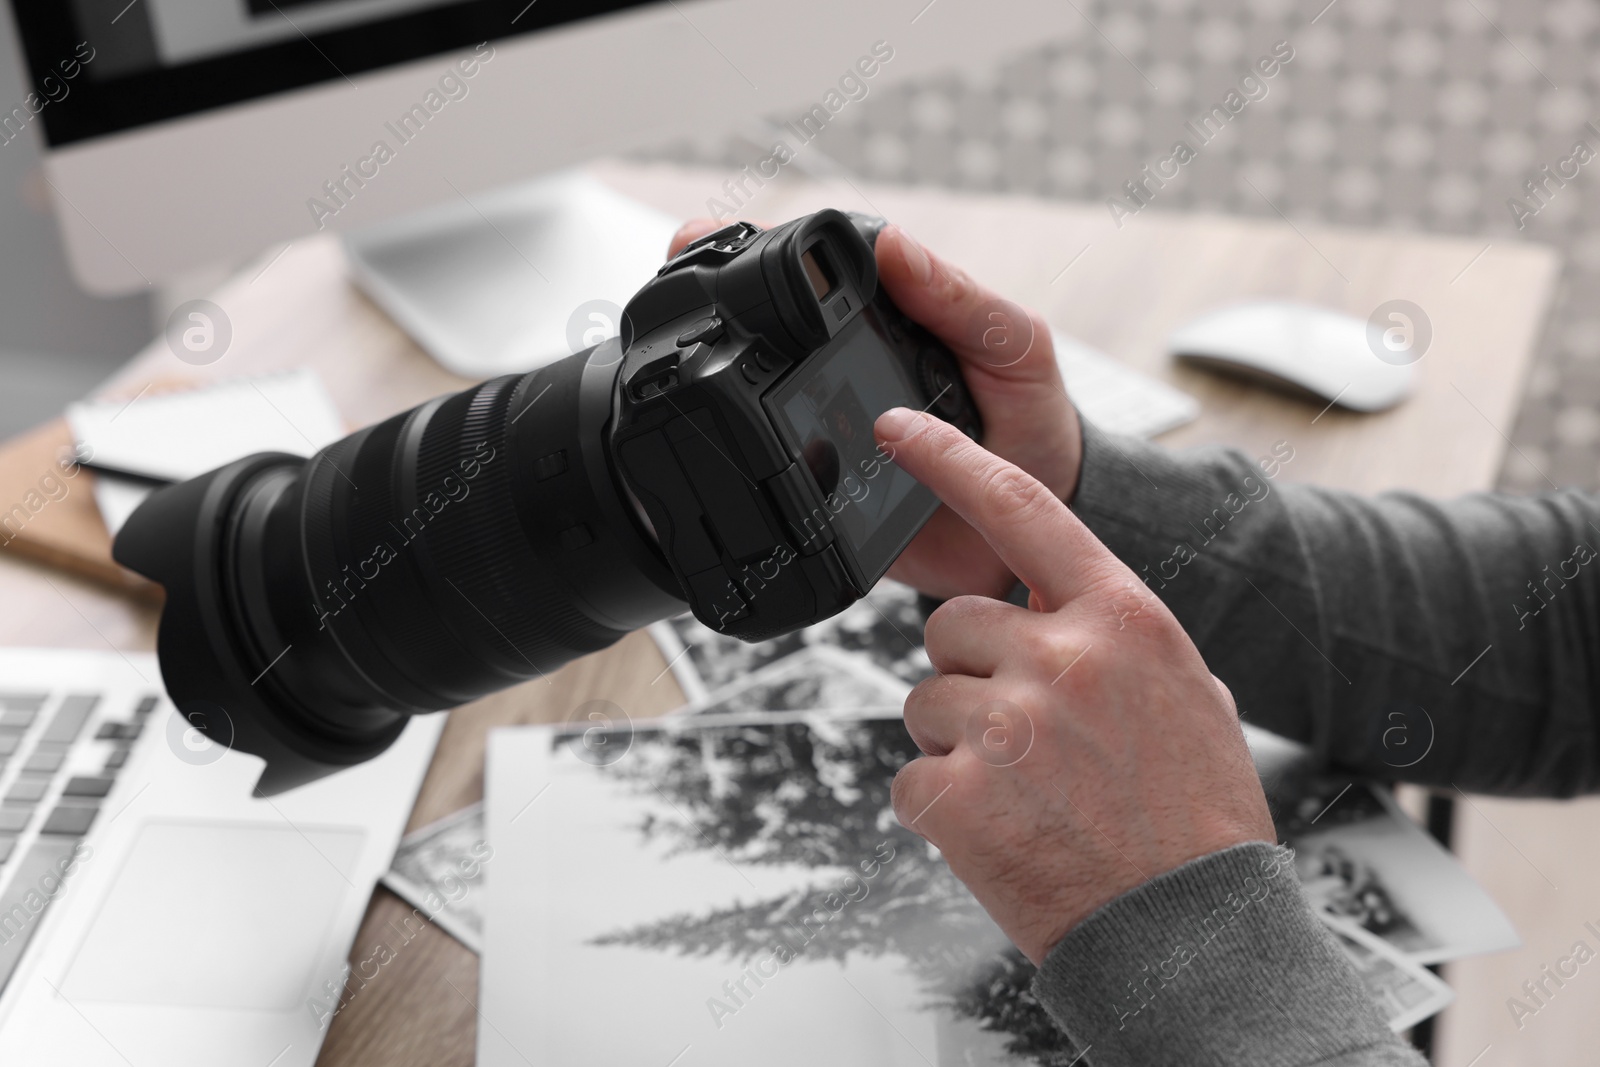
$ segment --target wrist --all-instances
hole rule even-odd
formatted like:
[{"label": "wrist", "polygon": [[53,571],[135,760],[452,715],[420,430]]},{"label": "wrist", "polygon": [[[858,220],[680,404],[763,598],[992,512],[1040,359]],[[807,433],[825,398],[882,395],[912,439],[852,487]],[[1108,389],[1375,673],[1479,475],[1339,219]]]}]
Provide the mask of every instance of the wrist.
[{"label": "wrist", "polygon": [[1118,1067],[1173,1061],[1178,1049],[1185,1064],[1324,1063],[1356,1050],[1378,1050],[1371,1063],[1415,1064],[1388,1028],[1343,953],[1307,903],[1287,851],[1261,843],[1249,843],[1206,855],[1145,883],[1099,909],[1050,951],[1032,985],[1036,998],[1079,1048],[1093,1046],[1095,1063]]}]

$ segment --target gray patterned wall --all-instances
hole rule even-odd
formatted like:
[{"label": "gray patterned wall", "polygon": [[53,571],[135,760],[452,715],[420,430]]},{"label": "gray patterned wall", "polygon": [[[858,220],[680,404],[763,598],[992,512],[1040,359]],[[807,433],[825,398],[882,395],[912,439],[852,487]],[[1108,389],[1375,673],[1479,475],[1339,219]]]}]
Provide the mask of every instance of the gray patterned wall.
[{"label": "gray patterned wall", "polygon": [[[1159,194],[1161,210],[1197,209],[1340,224],[1480,235],[1488,242],[1534,239],[1561,247],[1568,259],[1562,285],[1512,437],[1516,446],[1501,476],[1504,488],[1534,490],[1555,483],[1600,489],[1600,315],[1592,300],[1600,288],[1600,161],[1566,166],[1577,175],[1561,187],[1547,181],[1542,203],[1522,188],[1541,168],[1571,158],[1576,141],[1600,154],[1600,76],[1600,4],[1592,0],[1236,0],[1063,0],[1082,14],[1071,37],[1042,43],[1002,67],[879,91],[842,112],[816,144],[848,169],[866,178],[1089,200],[1118,195],[1128,177],[1169,152],[1185,123],[1221,100],[1251,62],[1281,39],[1292,42],[1296,56],[1240,118]],[[673,157],[736,167],[750,160],[748,144],[670,145]],[[1530,209],[1521,232],[1507,202],[1514,196]]]}]

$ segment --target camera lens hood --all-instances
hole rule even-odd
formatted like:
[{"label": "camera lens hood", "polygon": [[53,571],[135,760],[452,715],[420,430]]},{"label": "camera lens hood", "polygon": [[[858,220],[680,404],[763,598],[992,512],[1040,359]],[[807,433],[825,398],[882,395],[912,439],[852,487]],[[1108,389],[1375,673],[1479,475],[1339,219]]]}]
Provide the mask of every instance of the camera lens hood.
[{"label": "camera lens hood", "polygon": [[259,796],[273,795],[381,754],[399,736],[409,716],[397,714],[380,728],[357,735],[338,736],[317,727],[308,713],[285,714],[287,694],[265,685],[270,665],[245,642],[226,573],[228,522],[240,495],[273,471],[297,471],[307,462],[302,457],[281,453],[262,453],[241,459],[192,480],[158,490],[126,522],[113,543],[114,560],[163,585],[167,596],[158,631],[158,653],[164,682],[180,715],[216,745],[261,757],[267,762],[255,790]]}]

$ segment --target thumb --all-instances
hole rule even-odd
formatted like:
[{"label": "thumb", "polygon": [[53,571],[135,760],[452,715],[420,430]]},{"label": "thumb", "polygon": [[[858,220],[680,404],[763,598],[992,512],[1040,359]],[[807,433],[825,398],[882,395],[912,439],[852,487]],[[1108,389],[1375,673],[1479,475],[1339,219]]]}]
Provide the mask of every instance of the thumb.
[{"label": "thumb", "polygon": [[1007,381],[1055,383],[1055,392],[1062,392],[1049,327],[1036,315],[975,281],[962,269],[943,260],[896,225],[888,225],[879,236],[875,248],[880,281],[897,307],[939,337],[953,350],[967,371],[981,367]]}]

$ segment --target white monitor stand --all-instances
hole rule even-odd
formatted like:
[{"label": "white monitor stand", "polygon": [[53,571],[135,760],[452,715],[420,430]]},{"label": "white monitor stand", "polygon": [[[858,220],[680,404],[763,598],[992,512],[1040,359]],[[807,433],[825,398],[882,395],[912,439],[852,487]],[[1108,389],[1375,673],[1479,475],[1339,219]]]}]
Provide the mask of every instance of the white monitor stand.
[{"label": "white monitor stand", "polygon": [[355,279],[364,291],[445,368],[465,378],[479,379],[526,371],[585,348],[618,332],[621,308],[660,267],[679,221],[612,190],[583,172],[568,171],[492,193],[461,197],[425,211],[343,235]]}]

